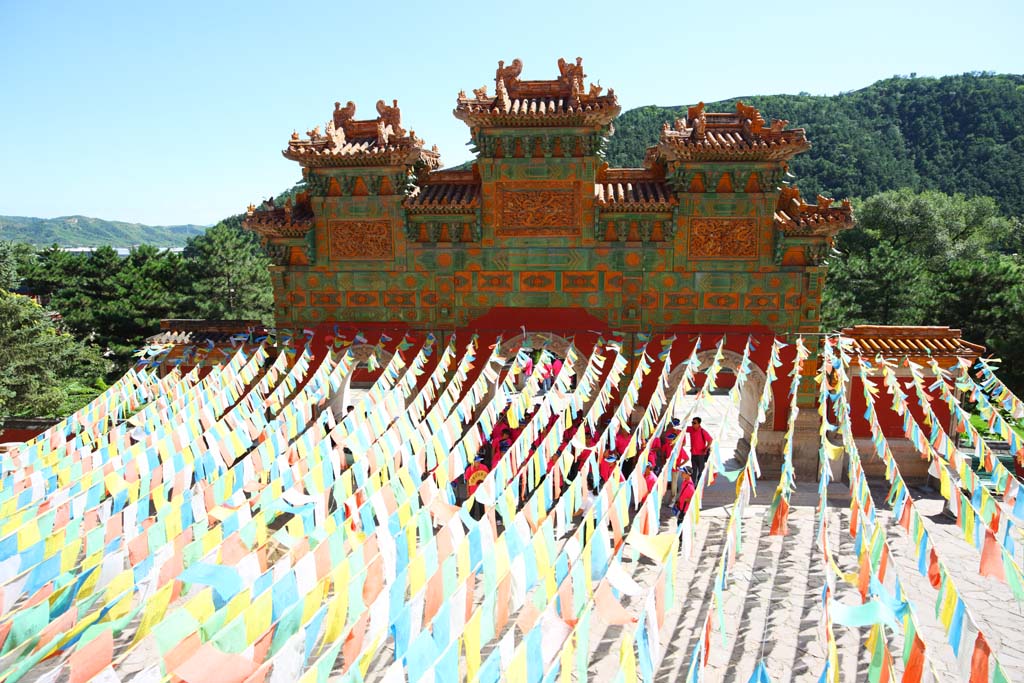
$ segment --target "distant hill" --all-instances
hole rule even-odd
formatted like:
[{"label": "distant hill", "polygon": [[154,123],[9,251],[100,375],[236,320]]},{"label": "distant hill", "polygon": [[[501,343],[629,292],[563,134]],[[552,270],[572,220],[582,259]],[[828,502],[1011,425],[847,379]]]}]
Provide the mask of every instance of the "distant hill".
[{"label": "distant hill", "polygon": [[[806,197],[819,192],[835,197],[865,197],[878,192],[903,187],[993,196],[1007,214],[1024,215],[1024,75],[967,74],[937,78],[894,78],[883,80],[860,90],[834,96],[776,95],[742,97],[707,104],[707,111],[734,111],[736,99],[758,107],[765,119],[787,119],[791,127],[805,127],[813,149],[792,161],[791,170]],[[627,111],[615,121],[616,132],[610,139],[606,155],[611,166],[640,167],[646,148],[656,143],[663,123],[685,115],[688,104],[675,107],[646,106]]]},{"label": "distant hill", "polygon": [[11,216],[0,216],[0,240],[30,243],[39,246],[48,246],[55,243],[63,247],[94,247],[103,246],[126,247],[142,244],[147,244],[159,247],[183,247],[187,238],[204,233],[206,226],[195,225],[153,226],[80,216],[68,216],[49,219]]}]

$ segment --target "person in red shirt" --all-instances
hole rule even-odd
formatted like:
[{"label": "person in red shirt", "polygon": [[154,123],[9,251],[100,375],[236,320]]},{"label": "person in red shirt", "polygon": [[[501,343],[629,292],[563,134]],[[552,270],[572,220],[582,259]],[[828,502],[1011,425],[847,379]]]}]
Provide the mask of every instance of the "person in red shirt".
[{"label": "person in red shirt", "polygon": [[686,430],[688,436],[690,448],[690,460],[692,468],[692,479],[699,481],[711,450],[712,441],[712,437],[701,425],[702,421],[700,417],[694,417],[691,424]]},{"label": "person in red shirt", "polygon": [[650,442],[648,456],[648,463],[654,468],[658,468],[661,461],[661,456],[664,447],[662,438],[658,436],[654,436]]},{"label": "person in red shirt", "polygon": [[615,470],[615,467],[618,459],[613,452],[608,452],[599,465],[599,474],[602,485],[610,479]]},{"label": "person in red shirt", "polygon": [[685,516],[695,491],[695,488],[692,477],[692,471],[690,466],[683,466],[679,472],[681,480],[680,492],[676,504],[670,508],[674,514],[680,517]]},{"label": "person in red shirt", "polygon": [[644,478],[645,482],[647,486],[648,492],[652,491],[656,484],[657,476],[654,471],[654,467],[650,464],[648,464],[645,471]]},{"label": "person in red shirt", "polygon": [[507,429],[503,430],[501,437],[498,441],[492,455],[492,468],[496,466],[508,451],[511,447],[514,440],[511,430]]},{"label": "person in red shirt", "polygon": [[620,428],[614,438],[615,450],[618,455],[623,455],[630,441],[630,433],[624,428]]},{"label": "person in red shirt", "polygon": [[[469,495],[472,496],[483,482],[484,482],[490,471],[485,462],[485,455],[479,454],[474,462],[466,471],[465,478]],[[474,501],[471,512],[475,519],[479,519],[482,517],[483,507],[480,502]]]}]

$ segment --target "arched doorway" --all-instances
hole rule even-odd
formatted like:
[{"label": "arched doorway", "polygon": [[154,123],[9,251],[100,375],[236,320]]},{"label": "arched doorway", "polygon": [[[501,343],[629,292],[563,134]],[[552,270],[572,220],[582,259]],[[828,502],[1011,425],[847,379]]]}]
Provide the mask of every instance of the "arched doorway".
[{"label": "arched doorway", "polygon": [[377,375],[372,374],[369,369],[370,358],[376,355],[378,365],[382,369],[388,365],[393,358],[393,354],[382,348],[369,344],[357,344],[349,347],[348,351],[353,357],[354,363],[352,369],[346,376],[338,392],[332,394],[329,403],[331,409],[336,419],[342,419],[347,411],[348,406],[354,405],[376,381]]},{"label": "arched doorway", "polygon": [[[742,362],[742,354],[726,349],[722,351],[722,362],[718,380],[719,388],[706,403],[701,416],[705,423],[711,418],[716,429],[709,430],[714,436],[724,420],[735,420],[739,432],[732,437],[738,442],[738,452],[744,456],[749,448],[749,440],[757,418],[757,406],[767,380],[766,372],[752,362],[749,375],[745,380],[740,396],[739,411],[727,396]],[[708,349],[697,353],[698,373],[704,373],[710,368],[716,353],[715,349]],[[696,393],[694,388],[690,397],[683,397],[677,405],[676,415],[680,418],[690,413]],[[673,391],[684,375],[686,368],[685,362],[674,367],[669,376],[669,392]],[[774,404],[770,404],[765,423],[770,429],[774,419]],[[727,381],[728,375],[733,375],[733,381]]]}]

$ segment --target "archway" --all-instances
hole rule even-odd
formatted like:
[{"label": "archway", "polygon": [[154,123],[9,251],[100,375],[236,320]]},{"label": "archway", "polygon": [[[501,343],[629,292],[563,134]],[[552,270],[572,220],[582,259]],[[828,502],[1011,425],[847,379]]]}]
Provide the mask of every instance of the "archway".
[{"label": "archway", "polygon": [[555,355],[564,360],[569,348],[573,346],[572,342],[556,334],[547,332],[530,332],[517,335],[501,343],[500,352],[507,358],[523,347],[537,350],[546,349]]},{"label": "archway", "polygon": [[369,359],[376,354],[380,368],[386,367],[393,358],[393,354],[385,349],[369,344],[357,344],[349,347],[348,351],[353,357],[354,363],[351,371],[346,375],[339,390],[330,396],[329,405],[336,419],[342,419],[347,411],[348,406],[354,405],[355,401],[371,387],[377,378],[369,372]]},{"label": "archway", "polygon": [[[729,419],[736,419],[741,430],[739,449],[743,455],[749,447],[749,440],[757,419],[757,406],[767,380],[765,372],[756,363],[751,363],[749,376],[745,380],[740,396],[738,416],[734,407],[724,396],[716,396],[714,404],[719,406],[719,410],[724,413],[727,406]],[[722,373],[736,374],[742,362],[743,355],[725,348],[722,352],[722,362],[719,378],[723,380]],[[704,373],[710,368],[716,353],[714,349],[708,349],[697,353],[698,372]],[[669,392],[674,391],[677,384],[681,381],[686,369],[685,363],[681,363],[672,370],[669,376]],[[765,424],[770,429],[774,421],[774,403],[769,403]],[[684,400],[683,405],[687,406],[692,405]],[[728,393],[727,389],[721,393]]]}]

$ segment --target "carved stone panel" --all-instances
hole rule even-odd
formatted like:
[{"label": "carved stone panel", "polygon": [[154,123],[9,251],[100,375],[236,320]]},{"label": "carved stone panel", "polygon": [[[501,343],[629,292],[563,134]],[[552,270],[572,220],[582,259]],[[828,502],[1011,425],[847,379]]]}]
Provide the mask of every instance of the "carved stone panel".
[{"label": "carved stone panel", "polygon": [[699,218],[691,221],[689,243],[689,259],[694,260],[754,260],[758,258],[758,235],[756,221],[744,219]]},{"label": "carved stone panel", "polygon": [[556,187],[499,187],[497,194],[497,220],[496,233],[500,236],[574,236],[580,233],[580,197],[572,184],[562,184]]},{"label": "carved stone panel", "polygon": [[394,247],[391,223],[386,220],[365,221],[355,220],[332,220],[328,222],[329,255],[332,260],[389,260],[394,258]]}]

